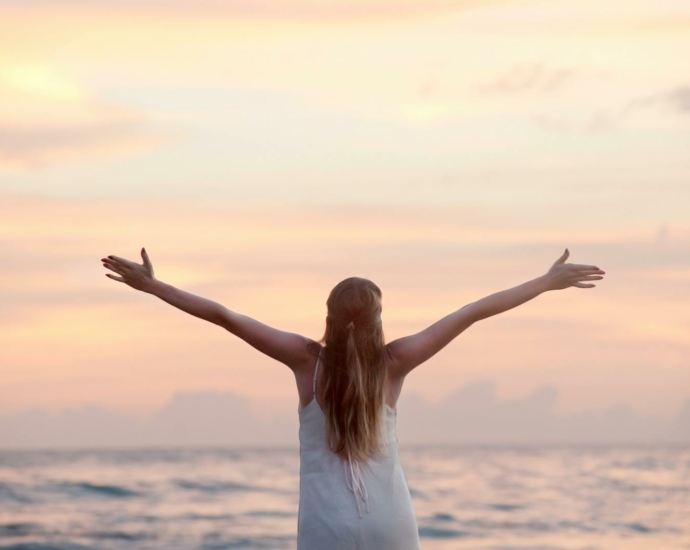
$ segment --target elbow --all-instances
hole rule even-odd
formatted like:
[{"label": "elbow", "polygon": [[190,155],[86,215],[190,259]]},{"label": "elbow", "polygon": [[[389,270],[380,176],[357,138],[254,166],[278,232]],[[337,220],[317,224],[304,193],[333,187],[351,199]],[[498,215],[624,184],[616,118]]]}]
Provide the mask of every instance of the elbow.
[{"label": "elbow", "polygon": [[475,323],[482,320],[487,318],[488,316],[482,306],[476,302],[472,302],[471,304],[468,304],[460,310],[465,312],[464,318],[464,322],[465,328],[469,328]]},{"label": "elbow", "polygon": [[473,302],[463,307],[461,311],[466,309],[466,314],[464,317],[466,320],[466,326],[468,327],[486,317],[481,307],[477,302]]},{"label": "elbow", "polygon": [[233,321],[233,313],[229,310],[223,306],[219,308],[215,311],[213,316],[209,320],[210,322],[219,326],[233,333],[233,328],[235,324]]}]

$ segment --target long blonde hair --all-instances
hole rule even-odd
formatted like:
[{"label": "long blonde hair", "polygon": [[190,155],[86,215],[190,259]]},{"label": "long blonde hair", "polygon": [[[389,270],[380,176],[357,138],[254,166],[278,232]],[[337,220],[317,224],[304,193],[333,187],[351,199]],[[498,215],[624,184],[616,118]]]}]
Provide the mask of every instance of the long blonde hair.
[{"label": "long blonde hair", "polygon": [[326,326],[324,335],[320,342],[324,345],[322,356],[324,388],[326,429],[327,437],[331,450],[343,458],[364,462],[384,451],[385,447],[381,435],[381,414],[385,404],[385,384],[387,373],[385,362],[385,343],[381,320],[381,289],[368,279],[351,277],[337,284],[328,296]]}]

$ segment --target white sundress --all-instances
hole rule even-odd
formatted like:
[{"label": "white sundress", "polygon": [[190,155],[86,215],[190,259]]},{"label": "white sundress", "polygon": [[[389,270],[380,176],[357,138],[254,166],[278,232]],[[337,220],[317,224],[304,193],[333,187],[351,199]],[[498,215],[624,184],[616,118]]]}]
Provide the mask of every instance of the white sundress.
[{"label": "white sundress", "polygon": [[397,411],[385,404],[385,440],[387,449],[385,458],[371,459],[366,465],[344,460],[330,450],[326,438],[324,413],[316,399],[316,378],[321,357],[320,352],[314,372],[312,401],[305,407],[298,406],[300,451],[300,494],[298,518],[297,550],[420,550],[418,527],[413,508],[410,493],[399,458],[397,431]]}]

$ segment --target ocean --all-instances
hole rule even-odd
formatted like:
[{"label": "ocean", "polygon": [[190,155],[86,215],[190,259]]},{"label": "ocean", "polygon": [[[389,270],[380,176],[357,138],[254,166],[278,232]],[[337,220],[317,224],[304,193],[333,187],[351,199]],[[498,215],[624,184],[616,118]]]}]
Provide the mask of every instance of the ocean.
[{"label": "ocean", "polygon": [[[95,550],[146,549],[157,550],[294,549],[296,542],[300,456],[296,448],[284,449],[188,449],[0,451],[0,550]],[[592,446],[513,446],[401,447],[400,453],[417,516],[422,549],[543,550],[690,550],[690,447]]]}]

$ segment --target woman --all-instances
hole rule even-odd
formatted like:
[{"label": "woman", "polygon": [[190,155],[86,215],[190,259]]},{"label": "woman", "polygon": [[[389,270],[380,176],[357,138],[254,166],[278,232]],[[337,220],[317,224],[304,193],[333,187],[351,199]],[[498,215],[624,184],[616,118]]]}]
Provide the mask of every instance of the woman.
[{"label": "woman", "polygon": [[605,272],[593,265],[567,264],[568,250],[541,276],[513,288],[489,295],[448,315],[419,333],[385,343],[381,322],[381,289],[368,279],[351,277],[337,284],[328,297],[325,335],[318,341],[270,327],[212,301],[183,291],[157,280],[147,253],[142,248],[143,265],[113,255],[102,259],[104,266],[120,275],[106,274],[110,278],[151,294],[188,313],[221,326],[267,355],[288,366],[295,375],[299,397],[300,479],[300,497],[298,517],[298,550],[419,550],[418,530],[409,491],[399,459],[396,428],[396,404],[407,374],[434,355],[473,323],[513,308],[547,291],[571,287],[590,288],[596,285],[583,282],[601,279]]}]

